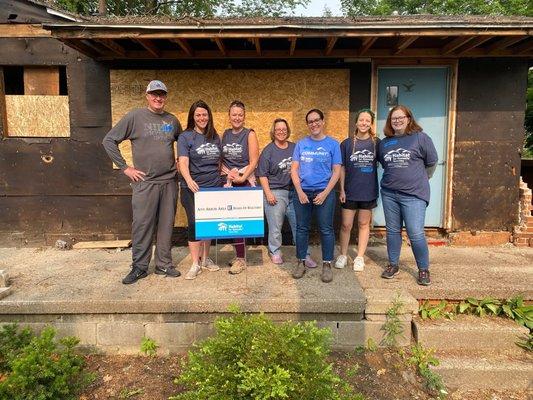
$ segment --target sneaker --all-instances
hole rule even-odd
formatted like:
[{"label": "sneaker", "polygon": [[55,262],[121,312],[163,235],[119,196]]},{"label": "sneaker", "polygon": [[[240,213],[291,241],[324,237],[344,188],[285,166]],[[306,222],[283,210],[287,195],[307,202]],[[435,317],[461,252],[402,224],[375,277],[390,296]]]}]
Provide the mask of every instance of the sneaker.
[{"label": "sneaker", "polygon": [[178,277],[182,274],[174,267],[160,267],[156,266],[155,270],[155,274],[168,276],[171,277]]},{"label": "sneaker", "polygon": [[232,264],[230,268],[229,273],[234,275],[238,274],[242,272],[246,269],[247,266],[245,260],[241,258],[236,258],[236,259]]},{"label": "sneaker", "polygon": [[388,264],[385,269],[381,275],[381,277],[387,279],[391,279],[399,273],[399,267],[391,264]]},{"label": "sneaker", "polygon": [[355,258],[353,265],[353,270],[357,272],[365,270],[364,269],[365,265],[364,258],[359,256]]},{"label": "sneaker", "polygon": [[202,271],[201,267],[197,264],[193,264],[187,273],[185,277],[186,280],[192,280],[196,278]]},{"label": "sneaker", "polygon": [[148,275],[147,271],[143,270],[140,269],[136,267],[132,267],[131,271],[123,278],[122,283],[125,284],[132,284],[139,280],[140,279],[144,278]]},{"label": "sneaker", "polygon": [[237,258],[235,256],[233,259],[228,262],[228,266],[230,266],[230,267],[236,262]]},{"label": "sneaker", "polygon": [[427,270],[419,270],[417,282],[418,284],[423,286],[427,286],[431,285],[430,274],[431,273]]},{"label": "sneaker", "polygon": [[305,261],[305,266],[308,268],[315,268],[319,265],[309,256],[311,255],[307,255]]},{"label": "sneaker", "polygon": [[321,279],[323,282],[328,283],[332,281],[333,279],[333,274],[331,266],[331,262],[325,261],[323,264],[322,270]]},{"label": "sneaker", "polygon": [[346,267],[347,263],[347,256],[345,255],[339,255],[335,264],[335,268],[340,269],[342,269]]},{"label": "sneaker", "polygon": [[283,260],[280,254],[271,254],[271,256],[270,257],[273,264],[279,265],[283,264]]},{"label": "sneaker", "polygon": [[296,267],[293,271],[292,273],[292,277],[295,279],[299,279],[303,277],[306,271],[306,264],[305,260],[298,260],[297,266]]},{"label": "sneaker", "polygon": [[201,268],[212,272],[220,270],[220,267],[214,263],[214,261],[210,258],[208,256],[202,264]]}]

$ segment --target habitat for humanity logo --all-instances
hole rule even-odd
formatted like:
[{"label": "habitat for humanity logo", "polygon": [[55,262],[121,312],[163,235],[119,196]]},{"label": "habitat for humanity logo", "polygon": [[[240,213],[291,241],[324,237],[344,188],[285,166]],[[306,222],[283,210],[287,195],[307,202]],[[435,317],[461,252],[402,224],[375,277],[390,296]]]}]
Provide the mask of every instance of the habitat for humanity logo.
[{"label": "habitat for humanity logo", "polygon": [[241,145],[237,143],[232,143],[230,144],[225,144],[223,147],[223,153],[227,154],[229,156],[239,156],[243,151],[243,149]]},{"label": "habitat for humanity logo", "polygon": [[411,157],[411,152],[402,148],[398,148],[400,149],[390,151],[390,152],[386,153],[384,157],[384,161],[389,162],[402,162],[409,161]]},{"label": "habitat for humanity logo", "polygon": [[241,232],[245,229],[244,228],[243,224],[233,223],[228,224],[221,222],[217,225],[219,232],[223,232],[231,234],[236,234]]},{"label": "habitat for humanity logo", "polygon": [[228,225],[224,223],[223,224],[222,222],[218,224],[218,231],[225,232],[228,230]]},{"label": "habitat for humanity logo", "polygon": [[216,144],[210,143],[204,143],[196,149],[197,154],[202,155],[210,156],[214,156],[218,157],[219,155],[219,150]]},{"label": "habitat for humanity logo", "polygon": [[292,161],[292,157],[289,157],[282,160],[278,163],[278,168],[281,170],[289,170],[291,167]]},{"label": "habitat for humanity logo", "polygon": [[373,162],[374,160],[374,153],[366,149],[363,150],[354,152],[350,157],[350,161],[355,162]]}]

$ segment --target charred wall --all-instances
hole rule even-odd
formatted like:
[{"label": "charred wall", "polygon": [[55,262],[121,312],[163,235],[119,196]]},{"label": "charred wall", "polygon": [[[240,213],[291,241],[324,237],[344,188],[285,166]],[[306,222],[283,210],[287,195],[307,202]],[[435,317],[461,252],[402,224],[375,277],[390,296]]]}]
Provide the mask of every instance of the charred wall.
[{"label": "charred wall", "polygon": [[0,39],[0,66],[15,65],[66,65],[70,113],[71,134],[70,138],[11,138],[3,136],[0,148],[0,243],[5,244],[50,243],[58,237],[67,234],[73,234],[80,238],[101,238],[107,235],[129,236],[131,219],[130,190],[127,181],[119,171],[113,171],[109,160],[101,145],[102,138],[111,127],[109,68],[83,56],[55,39]]},{"label": "charred wall", "polygon": [[520,172],[520,153],[524,136],[524,118],[528,63],[523,60],[472,59],[459,61],[457,100],[457,114],[454,163],[452,212],[453,216],[453,229],[458,230],[488,230],[492,231],[509,230],[517,223],[518,213],[518,184]]}]

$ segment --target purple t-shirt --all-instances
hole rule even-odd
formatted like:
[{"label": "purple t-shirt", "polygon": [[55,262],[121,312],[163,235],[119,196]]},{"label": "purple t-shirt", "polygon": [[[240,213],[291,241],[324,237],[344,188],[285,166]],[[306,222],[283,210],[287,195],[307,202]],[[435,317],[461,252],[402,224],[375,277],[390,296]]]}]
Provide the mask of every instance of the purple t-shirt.
[{"label": "purple t-shirt", "polygon": [[[219,170],[221,155],[221,144],[220,137],[216,134],[212,141],[208,141],[204,135],[192,130],[187,130],[180,135],[178,139],[178,155],[188,157],[189,159],[189,171],[192,178],[199,186],[204,188],[220,186],[221,179]],[[180,175],[180,181],[184,182],[183,178]]]},{"label": "purple t-shirt", "polygon": [[286,149],[279,148],[274,142],[272,142],[266,146],[261,153],[256,173],[256,177],[264,177],[268,178],[270,189],[284,189],[289,190],[292,186],[292,182],[290,174],[293,151],[294,153],[295,144],[291,142],[287,142],[288,145]]},{"label": "purple t-shirt", "polygon": [[308,136],[298,141],[296,145],[293,156],[293,160],[299,162],[299,174],[302,190],[321,190],[325,189],[332,175],[333,165],[342,165],[342,160],[339,143],[334,139],[328,136],[320,140],[314,140]]},{"label": "purple t-shirt", "polygon": [[379,139],[375,142],[370,138],[363,140],[356,140],[354,149],[354,138],[347,138],[341,144],[342,163],[345,169],[345,177],[344,186],[347,200],[367,202],[377,199],[378,195],[377,166],[377,157],[376,153],[379,145]]},{"label": "purple t-shirt", "polygon": [[397,191],[422,199],[429,203],[430,195],[430,190],[429,181],[426,168],[435,165],[439,159],[434,145],[430,137],[425,132],[418,132],[408,135],[404,135],[384,138],[379,145],[378,158],[384,169],[383,176],[381,180],[381,187],[388,190]]}]

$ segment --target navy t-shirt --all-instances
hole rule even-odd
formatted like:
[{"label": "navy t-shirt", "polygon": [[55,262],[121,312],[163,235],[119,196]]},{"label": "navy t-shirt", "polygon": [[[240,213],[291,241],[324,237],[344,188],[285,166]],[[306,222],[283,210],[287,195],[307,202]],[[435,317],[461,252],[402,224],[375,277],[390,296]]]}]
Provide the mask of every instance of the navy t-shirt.
[{"label": "navy t-shirt", "polygon": [[342,160],[339,143],[334,139],[328,136],[320,140],[315,140],[308,136],[298,141],[296,145],[293,156],[293,160],[299,162],[299,174],[302,190],[322,190],[326,188],[332,175],[333,165],[342,165]]},{"label": "navy t-shirt", "polygon": [[247,166],[249,163],[248,136],[251,129],[243,128],[238,134],[233,133],[231,129],[227,129],[223,134],[222,141],[222,153],[223,163],[230,169],[236,168],[240,169]]},{"label": "navy t-shirt", "polygon": [[[197,183],[199,187],[216,187],[220,186],[221,179],[219,170],[219,166],[221,157],[221,143],[220,138],[217,134],[210,143],[204,135],[192,130],[187,130],[180,135],[178,139],[178,155],[188,157],[189,159],[189,169],[192,179]],[[184,182],[183,176],[179,179]]]},{"label": "navy t-shirt", "polygon": [[397,191],[417,197],[429,203],[430,195],[430,188],[426,168],[435,165],[438,160],[436,149],[430,137],[425,132],[418,132],[408,135],[404,135],[384,138],[379,145],[378,158],[384,169],[383,176],[381,180],[381,188],[390,190]]},{"label": "navy t-shirt", "polygon": [[356,139],[354,151],[354,138],[347,138],[340,144],[343,165],[345,168],[345,176],[344,187],[347,200],[367,202],[377,199],[378,195],[377,164],[377,157],[376,153],[379,145],[379,139],[375,142],[370,138],[363,140]]},{"label": "navy t-shirt", "polygon": [[291,142],[287,142],[288,145],[286,149],[279,148],[274,142],[270,142],[263,150],[260,156],[256,174],[257,177],[264,177],[268,178],[270,189],[284,189],[288,190],[292,187],[292,183],[290,173],[292,161],[292,156],[295,148],[295,144]]}]

